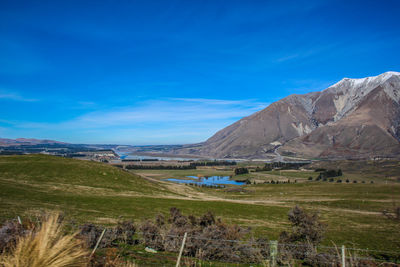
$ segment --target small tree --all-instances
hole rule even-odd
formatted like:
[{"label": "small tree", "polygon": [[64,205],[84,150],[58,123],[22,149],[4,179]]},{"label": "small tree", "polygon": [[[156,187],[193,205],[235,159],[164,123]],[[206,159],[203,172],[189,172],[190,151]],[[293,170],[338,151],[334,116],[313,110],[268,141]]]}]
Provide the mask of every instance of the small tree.
[{"label": "small tree", "polygon": [[238,167],[240,168],[235,168],[234,173],[235,171],[235,175],[238,175],[245,174],[249,173],[248,169],[243,167]]}]

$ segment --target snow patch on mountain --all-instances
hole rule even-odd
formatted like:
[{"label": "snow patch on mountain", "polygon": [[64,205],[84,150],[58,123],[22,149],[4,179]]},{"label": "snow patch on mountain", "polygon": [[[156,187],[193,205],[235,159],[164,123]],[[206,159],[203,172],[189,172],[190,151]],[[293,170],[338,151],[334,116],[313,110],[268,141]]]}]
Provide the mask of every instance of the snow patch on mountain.
[{"label": "snow patch on mountain", "polygon": [[296,130],[298,132],[299,136],[301,136],[305,134],[307,134],[311,132],[312,132],[312,130],[307,124],[303,126],[303,123],[301,122],[297,124],[296,123],[292,123],[292,125]]},{"label": "snow patch on mountain", "polygon": [[389,97],[395,101],[395,102],[400,103],[400,85],[399,87],[400,81],[400,73],[399,75],[395,75],[390,78],[390,80],[388,79],[384,86],[384,91]]},{"label": "snow patch on mountain", "polygon": [[274,142],[269,143],[274,146],[278,146],[282,145],[282,143],[278,141],[274,141]]},{"label": "snow patch on mountain", "polygon": [[[373,90],[379,86],[382,85],[391,78],[394,77],[400,78],[400,72],[387,72],[377,76],[358,79],[353,79],[345,78],[325,90],[324,89],[325,93],[331,93],[335,95],[333,100],[336,108],[336,113],[334,117],[334,121],[340,120],[343,117],[350,111],[359,104],[361,100]],[[400,98],[400,94],[394,91],[394,88],[388,88],[385,91],[389,96],[397,102],[399,102]]]}]

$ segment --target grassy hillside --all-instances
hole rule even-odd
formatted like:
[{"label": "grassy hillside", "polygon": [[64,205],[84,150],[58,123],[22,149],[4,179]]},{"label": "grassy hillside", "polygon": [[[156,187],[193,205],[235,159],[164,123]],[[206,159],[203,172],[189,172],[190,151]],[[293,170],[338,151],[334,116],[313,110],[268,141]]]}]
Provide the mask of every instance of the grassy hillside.
[{"label": "grassy hillside", "polygon": [[351,178],[363,177],[369,180],[394,181],[400,182],[400,161],[394,160],[382,159],[384,160],[351,160],[329,161],[321,161],[315,162],[305,167],[313,169],[319,168],[332,169],[340,169]]},{"label": "grassy hillside", "polygon": [[[31,209],[54,208],[84,216],[85,209],[98,212],[98,210],[89,207],[94,203],[99,206],[103,198],[113,198],[133,196],[153,196],[157,194],[172,194],[166,188],[159,184],[146,180],[141,177],[112,166],[102,163],[65,158],[43,155],[26,155],[22,156],[0,156],[0,217],[13,216],[17,213],[23,213],[27,210]],[[80,213],[78,209],[83,209]]]},{"label": "grassy hillside", "polygon": [[26,155],[24,156],[0,156],[0,177],[3,179],[13,180],[21,183],[26,182],[30,184],[52,185],[81,186],[86,186],[92,188],[105,188],[117,191],[128,190],[143,193],[150,193],[160,188],[136,175],[108,165],[96,162],[87,161],[43,155]]}]

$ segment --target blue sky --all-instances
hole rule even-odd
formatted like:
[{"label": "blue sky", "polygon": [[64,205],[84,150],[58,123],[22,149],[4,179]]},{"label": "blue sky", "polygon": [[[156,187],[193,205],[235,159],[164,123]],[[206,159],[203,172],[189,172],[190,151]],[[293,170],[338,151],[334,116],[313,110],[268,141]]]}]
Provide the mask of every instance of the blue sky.
[{"label": "blue sky", "polygon": [[43,138],[78,143],[155,144],[178,144],[204,141],[218,130],[290,94],[300,94],[323,89],[345,77],[356,78],[377,75],[389,70],[400,71],[400,1],[331,1],[327,0],[287,1],[150,1],[3,1],[0,5],[0,138]]}]

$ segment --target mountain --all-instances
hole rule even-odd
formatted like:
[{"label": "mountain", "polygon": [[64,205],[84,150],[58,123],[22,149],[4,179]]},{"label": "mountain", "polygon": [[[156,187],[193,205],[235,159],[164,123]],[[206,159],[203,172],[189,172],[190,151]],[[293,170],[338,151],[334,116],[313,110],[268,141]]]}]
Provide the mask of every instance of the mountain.
[{"label": "mountain", "polygon": [[31,145],[50,144],[65,144],[67,143],[51,140],[34,139],[20,138],[14,139],[0,138],[0,147],[3,146],[12,146]]},{"label": "mountain", "polygon": [[302,95],[291,95],[272,104],[260,111],[242,119],[218,132],[204,143],[185,147],[174,152],[180,154],[195,154],[220,158],[265,158],[284,155],[311,158],[346,158],[350,157],[363,158],[374,156],[400,156],[400,72],[387,72],[377,76],[358,79],[345,78],[321,92],[314,92]]}]

